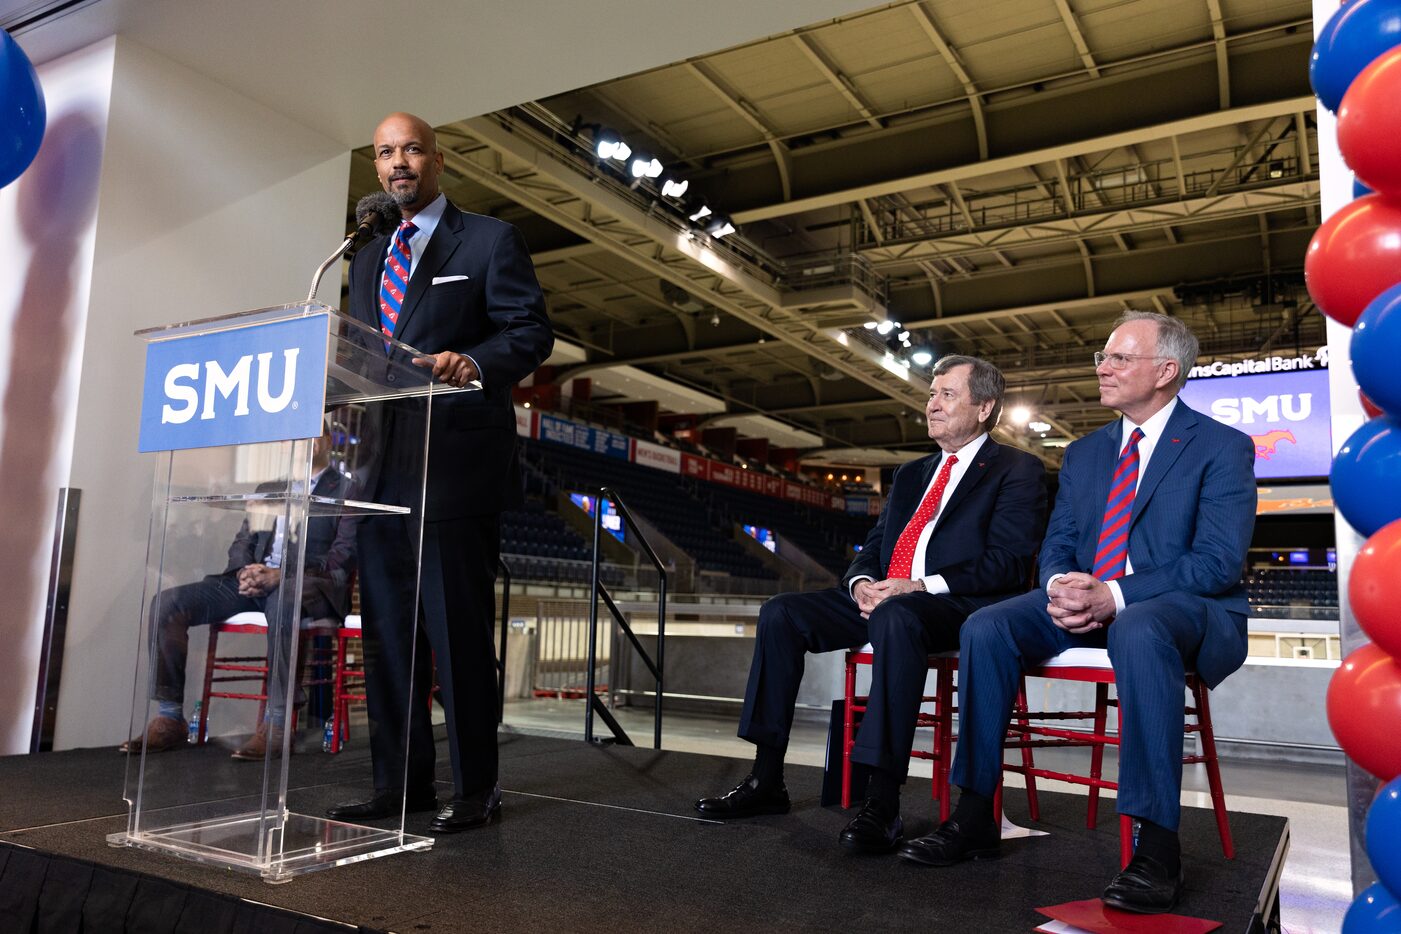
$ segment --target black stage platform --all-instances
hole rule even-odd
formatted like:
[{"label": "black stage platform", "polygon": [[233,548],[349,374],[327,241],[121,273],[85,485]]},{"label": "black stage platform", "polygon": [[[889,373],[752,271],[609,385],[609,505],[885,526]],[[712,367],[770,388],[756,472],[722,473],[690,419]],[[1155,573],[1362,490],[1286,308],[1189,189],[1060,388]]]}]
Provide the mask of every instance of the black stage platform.
[{"label": "black stage platform", "polygon": [[[797,931],[802,930],[1016,932],[1032,930],[1041,920],[1034,907],[1095,897],[1115,870],[1119,843],[1113,806],[1103,808],[1098,830],[1085,830],[1083,796],[1041,794],[1042,828],[1053,835],[1007,842],[1003,859],[940,870],[918,867],[891,857],[855,857],[838,849],[836,838],[850,813],[818,806],[822,773],[813,768],[788,768],[793,814],[724,824],[699,819],[689,807],[693,798],[732,787],[748,770],[742,760],[505,733],[500,738],[505,819],[483,830],[440,838],[430,852],[397,855],[309,874],[282,886],[140,850],[108,848],[104,835],[125,828],[124,758],[107,749],[0,758],[0,932],[241,932],[398,931]],[[1180,912],[1222,921],[1227,934],[1264,930],[1260,913],[1273,907],[1287,840],[1287,821],[1274,816],[1232,814],[1238,858],[1224,861],[1210,811],[1185,808],[1182,827],[1189,891]],[[369,773],[366,755],[353,749],[333,758],[314,751],[293,757],[293,780],[307,793],[344,797],[344,782]],[[927,780],[913,779],[904,797],[908,833],[922,834],[933,825]],[[208,746],[166,754],[188,760],[191,783],[223,767],[228,752]],[[1025,799],[1018,791],[1008,795],[1009,818],[1026,825]],[[429,815],[410,815],[409,831],[422,833]]]}]

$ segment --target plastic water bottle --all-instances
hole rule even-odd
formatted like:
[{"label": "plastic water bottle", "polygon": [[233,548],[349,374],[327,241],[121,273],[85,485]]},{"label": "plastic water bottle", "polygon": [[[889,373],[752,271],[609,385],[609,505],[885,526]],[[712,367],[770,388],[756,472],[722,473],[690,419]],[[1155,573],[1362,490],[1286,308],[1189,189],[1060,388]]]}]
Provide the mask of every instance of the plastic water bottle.
[{"label": "plastic water bottle", "polygon": [[323,751],[328,753],[332,751],[334,735],[334,724],[333,719],[329,718],[325,720],[323,732],[323,743],[322,747]]},{"label": "plastic water bottle", "polygon": [[188,735],[188,742],[194,744],[198,742],[199,734],[199,725],[201,717],[201,701],[197,701],[195,705],[189,722]]}]

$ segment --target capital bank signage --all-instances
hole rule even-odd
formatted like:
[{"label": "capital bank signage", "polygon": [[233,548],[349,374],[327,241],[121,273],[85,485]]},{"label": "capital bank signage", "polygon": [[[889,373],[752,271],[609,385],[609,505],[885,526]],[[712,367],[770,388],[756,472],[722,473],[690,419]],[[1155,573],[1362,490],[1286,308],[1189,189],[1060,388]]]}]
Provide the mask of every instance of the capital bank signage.
[{"label": "capital bank signage", "polygon": [[1327,476],[1331,465],[1331,431],[1326,346],[1316,352],[1238,361],[1218,361],[1193,367],[1191,378],[1181,392],[1181,399],[1194,409],[1250,435],[1255,444],[1257,479],[1282,479]]},{"label": "capital bank signage", "polygon": [[255,443],[317,437],[322,429],[329,316],[322,314],[282,321],[153,342],[147,348],[138,451],[148,452]]}]

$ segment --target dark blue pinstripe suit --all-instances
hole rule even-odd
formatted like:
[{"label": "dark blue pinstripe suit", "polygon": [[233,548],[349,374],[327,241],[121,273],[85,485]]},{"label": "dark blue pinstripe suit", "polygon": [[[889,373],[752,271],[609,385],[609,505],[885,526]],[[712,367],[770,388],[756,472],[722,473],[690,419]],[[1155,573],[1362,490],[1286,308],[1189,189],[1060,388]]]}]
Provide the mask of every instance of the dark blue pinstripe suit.
[{"label": "dark blue pinstripe suit", "polygon": [[1122,441],[1122,418],[1067,447],[1057,499],[1040,556],[1040,589],[977,611],[962,626],[960,648],[960,738],[951,778],[955,784],[991,797],[1000,777],[1003,732],[1016,694],[1019,673],[1075,645],[1106,646],[1115,669],[1122,715],[1118,810],[1175,830],[1179,817],[1185,670],[1192,669],[1213,687],[1242,664],[1246,656],[1248,602],[1240,580],[1255,518],[1254,446],[1249,436],[1194,412],[1179,399],[1149,460],[1136,495],[1130,522],[1129,559],[1135,572],[1119,579],[1126,607],[1107,628],[1077,636],[1055,626],[1047,612],[1047,583],[1052,575],[1091,569],[1110,483]]}]

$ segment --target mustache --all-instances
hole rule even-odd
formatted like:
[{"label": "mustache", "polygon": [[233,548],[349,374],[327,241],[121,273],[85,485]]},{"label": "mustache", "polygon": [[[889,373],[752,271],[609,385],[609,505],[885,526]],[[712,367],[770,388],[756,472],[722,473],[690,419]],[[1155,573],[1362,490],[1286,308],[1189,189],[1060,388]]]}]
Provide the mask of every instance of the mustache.
[{"label": "mustache", "polygon": [[417,174],[409,173],[394,173],[389,178],[390,181],[401,180],[415,180],[419,177]]}]

